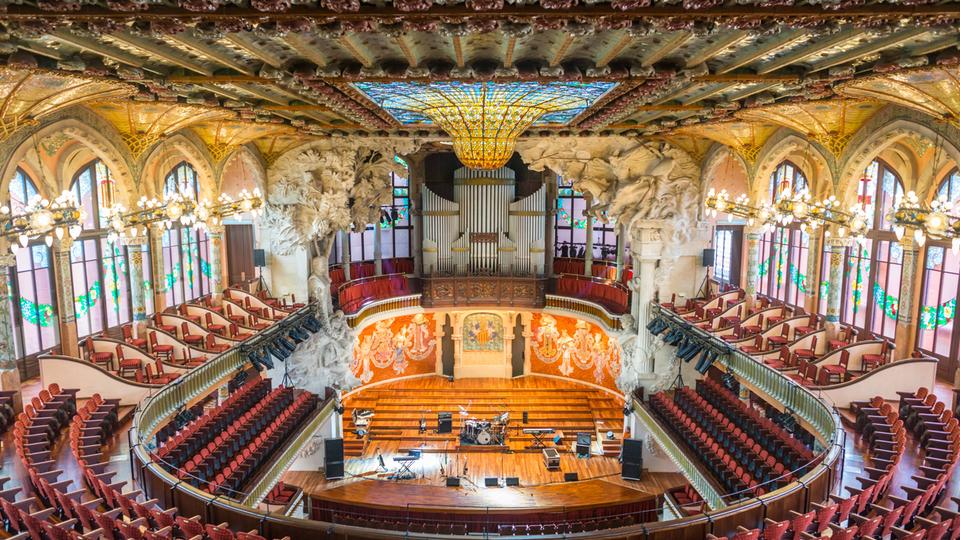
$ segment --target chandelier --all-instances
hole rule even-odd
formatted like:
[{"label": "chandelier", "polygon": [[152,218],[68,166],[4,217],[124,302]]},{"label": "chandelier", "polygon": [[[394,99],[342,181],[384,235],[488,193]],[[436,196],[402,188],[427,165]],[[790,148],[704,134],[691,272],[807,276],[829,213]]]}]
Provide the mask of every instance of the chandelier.
[{"label": "chandelier", "polygon": [[430,84],[412,83],[355,83],[356,87],[403,123],[421,123],[429,119],[452,137],[454,153],[466,167],[476,169],[496,169],[505,165],[512,156],[517,138],[533,124],[539,121],[551,124],[566,124],[612,87],[616,83],[536,82],[495,83],[491,82],[435,82]]},{"label": "chandelier", "polygon": [[106,238],[113,243],[123,238],[135,238],[140,234],[147,236],[147,225],[154,223],[161,223],[169,230],[176,222],[185,227],[198,226],[202,228],[219,225],[224,217],[249,212],[256,214],[263,204],[260,190],[255,188],[252,193],[242,189],[236,200],[225,194],[221,194],[216,205],[212,205],[206,201],[196,202],[191,197],[185,197],[179,193],[166,194],[162,201],[155,198],[147,199],[144,195],[137,203],[138,210],[130,212],[121,204],[115,204],[103,210],[109,232]]},{"label": "chandelier", "polygon": [[959,209],[957,205],[943,197],[939,197],[928,206],[922,204],[919,197],[914,191],[910,191],[904,196],[897,196],[889,218],[893,225],[894,234],[901,241],[907,227],[914,230],[914,238],[919,246],[923,246],[928,238],[936,240],[951,240],[953,252],[960,252],[960,216],[955,215]]},{"label": "chandelier", "polygon": [[52,246],[54,236],[61,240],[66,233],[75,239],[81,234],[83,216],[73,192],[65,191],[52,201],[36,195],[27,202],[22,213],[12,215],[9,207],[3,206],[0,210],[0,236],[7,238],[16,238],[21,247],[27,247],[30,241],[42,236],[47,246]]},{"label": "chandelier", "polygon": [[706,217],[716,217],[719,212],[727,213],[730,218],[739,217],[747,220],[748,225],[761,224],[764,232],[771,232],[775,226],[788,226],[796,222],[802,231],[806,232],[808,227],[814,231],[826,224],[837,225],[837,233],[840,238],[850,235],[858,240],[864,240],[868,227],[868,221],[866,213],[860,205],[854,205],[847,211],[842,210],[836,197],[832,196],[823,201],[814,201],[806,191],[794,194],[789,189],[785,189],[775,203],[758,206],[750,203],[749,198],[743,193],[733,201],[724,189],[718,193],[711,189],[705,199]]}]

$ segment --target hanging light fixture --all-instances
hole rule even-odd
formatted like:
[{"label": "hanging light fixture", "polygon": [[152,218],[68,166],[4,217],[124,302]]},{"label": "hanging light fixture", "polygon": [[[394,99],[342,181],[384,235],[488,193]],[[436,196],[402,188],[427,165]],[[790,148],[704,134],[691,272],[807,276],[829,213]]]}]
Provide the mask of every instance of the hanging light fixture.
[{"label": "hanging light fixture", "polygon": [[53,201],[48,200],[36,195],[26,204],[22,213],[13,216],[5,205],[0,210],[0,236],[16,239],[22,247],[26,247],[30,241],[43,236],[47,246],[51,246],[55,236],[62,239],[64,229],[68,229],[72,238],[77,238],[82,230],[82,213],[79,209],[79,205],[73,193],[69,191],[65,191]]}]

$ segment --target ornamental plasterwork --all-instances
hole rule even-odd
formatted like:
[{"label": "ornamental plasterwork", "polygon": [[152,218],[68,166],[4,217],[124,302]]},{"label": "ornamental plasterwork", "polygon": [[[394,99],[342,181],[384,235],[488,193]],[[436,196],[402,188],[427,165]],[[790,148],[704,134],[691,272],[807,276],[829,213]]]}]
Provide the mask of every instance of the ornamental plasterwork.
[{"label": "ornamental plasterwork", "polygon": [[361,230],[365,225],[376,221],[381,206],[391,195],[391,173],[403,174],[403,167],[393,159],[395,155],[412,153],[419,146],[411,139],[336,139],[322,140],[296,149],[279,158],[268,172],[268,193],[264,224],[273,230],[273,250],[279,254],[288,254],[298,247],[307,247],[315,239],[331,235],[341,230],[349,230],[352,225]]},{"label": "ornamental plasterwork", "polygon": [[634,223],[641,220],[660,220],[670,242],[677,244],[689,240],[698,210],[700,171],[686,153],[667,144],[655,145],[624,137],[585,137],[574,139],[542,139],[534,141],[520,141],[516,149],[530,169],[537,171],[548,169],[572,181],[577,190],[591,193],[598,205],[591,209],[599,215],[602,211],[632,232]]},{"label": "ornamental plasterwork", "polygon": [[351,371],[356,332],[350,329],[342,312],[338,312],[330,317],[320,317],[322,329],[300,344],[286,361],[286,367],[295,386],[323,396],[327,387],[339,390],[347,389],[358,385],[360,381]]},{"label": "ornamental plasterwork", "polygon": [[[756,191],[754,195],[760,200],[769,200],[772,195],[769,191],[769,177],[785,159],[791,159],[801,170],[811,183],[815,195],[835,192],[836,162],[829,153],[815,142],[807,139],[793,131],[783,128],[767,141],[763,153],[755,167],[752,185]],[[820,170],[827,173],[831,176],[827,178],[819,177]]]}]

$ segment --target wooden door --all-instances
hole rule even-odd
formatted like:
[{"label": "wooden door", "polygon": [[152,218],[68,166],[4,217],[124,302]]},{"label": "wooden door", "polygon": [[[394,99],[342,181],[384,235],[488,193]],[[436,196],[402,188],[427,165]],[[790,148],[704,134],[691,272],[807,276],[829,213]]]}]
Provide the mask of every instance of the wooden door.
[{"label": "wooden door", "polygon": [[241,282],[244,278],[248,280],[256,276],[253,257],[254,243],[254,233],[252,224],[225,225],[225,237],[227,249],[228,286]]}]

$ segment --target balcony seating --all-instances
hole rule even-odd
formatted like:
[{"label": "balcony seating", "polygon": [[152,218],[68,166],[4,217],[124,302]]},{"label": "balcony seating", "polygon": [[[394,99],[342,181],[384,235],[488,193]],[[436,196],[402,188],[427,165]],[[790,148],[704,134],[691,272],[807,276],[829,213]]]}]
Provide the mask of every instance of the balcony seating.
[{"label": "balcony seating", "polygon": [[861,360],[862,369],[865,371],[869,371],[887,363],[890,351],[890,344],[888,340],[884,339],[881,345],[881,352],[878,354],[866,354],[862,355]]},{"label": "balcony seating", "polygon": [[794,349],[793,353],[798,361],[803,360],[810,362],[816,359],[816,348],[818,336],[813,336],[811,339],[810,348],[802,348]]},{"label": "balcony seating", "polygon": [[204,340],[204,335],[198,334],[191,334],[189,326],[187,322],[181,322],[182,341],[188,345],[196,347],[200,347]]},{"label": "balcony seating", "polygon": [[242,332],[239,330],[239,326],[235,323],[231,323],[229,327],[229,337],[236,340],[245,340],[250,338],[254,334]]},{"label": "balcony seating", "polygon": [[753,344],[741,346],[740,349],[744,352],[748,354],[755,354],[761,352],[763,344],[763,336],[757,335],[754,340]]},{"label": "balcony seating", "polygon": [[145,365],[146,373],[146,378],[149,383],[156,384],[167,384],[175,380],[179,377],[179,373],[173,373],[169,374],[165,373],[161,360],[155,359],[153,366],[149,364]]},{"label": "balcony seating", "polygon": [[176,335],[176,327],[172,325],[164,324],[162,321],[162,313],[159,312],[154,315],[154,326],[158,329],[172,335]]},{"label": "balcony seating", "polygon": [[789,348],[785,345],[780,347],[780,352],[777,359],[772,359],[764,360],[764,364],[774,369],[783,370],[781,369],[786,369],[792,366],[794,358]]},{"label": "balcony seating", "polygon": [[156,335],[154,332],[149,332],[149,338],[150,348],[155,358],[172,362],[174,349],[172,345],[158,343]]},{"label": "balcony seating", "polygon": [[217,343],[215,338],[213,334],[207,334],[204,338],[203,347],[205,350],[213,352],[218,354],[230,349],[231,347],[230,345],[222,343]]},{"label": "balcony seating", "polygon": [[340,287],[337,297],[340,308],[346,313],[356,313],[363,305],[374,301],[412,294],[415,290],[412,283],[405,275],[393,274],[360,279],[347,283]]},{"label": "balcony seating", "polygon": [[817,314],[811,314],[810,317],[810,321],[808,325],[802,325],[795,327],[795,338],[811,333],[815,331],[819,328],[820,320],[820,316]]},{"label": "balcony seating", "polygon": [[840,357],[837,364],[827,365],[820,367],[821,372],[825,372],[828,382],[842,382],[846,380],[848,376],[849,352],[847,349],[840,352]]},{"label": "balcony seating", "polygon": [[119,376],[123,378],[133,378],[140,369],[141,367],[141,363],[139,359],[135,358],[125,358],[123,351],[123,346],[118,344],[116,347],[116,355],[119,365]]},{"label": "balcony seating", "polygon": [[132,324],[126,324],[121,326],[121,329],[124,341],[137,348],[146,351],[147,345],[147,340],[141,337],[135,338],[133,336],[133,328]]},{"label": "balcony seating", "polygon": [[206,329],[211,332],[216,334],[223,335],[225,330],[225,326],[221,324],[215,324],[213,321],[213,316],[209,313],[205,314]]},{"label": "balcony seating", "polygon": [[84,348],[87,353],[87,359],[92,363],[99,366],[108,371],[113,371],[113,355],[109,352],[95,352],[94,347],[93,338],[88,336],[84,342]]},{"label": "balcony seating", "polygon": [[789,341],[790,329],[790,325],[784,325],[781,330],[781,334],[779,336],[775,335],[767,337],[768,346],[773,347],[777,347],[785,345]]}]

